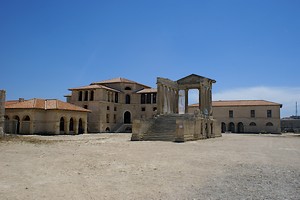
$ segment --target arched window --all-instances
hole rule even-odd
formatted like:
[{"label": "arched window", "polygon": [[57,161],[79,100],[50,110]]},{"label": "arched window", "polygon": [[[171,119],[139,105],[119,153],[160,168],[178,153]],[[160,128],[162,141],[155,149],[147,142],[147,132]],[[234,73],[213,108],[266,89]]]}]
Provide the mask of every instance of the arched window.
[{"label": "arched window", "polygon": [[79,119],[78,130],[78,134],[83,134],[84,132],[83,122],[81,118]]},{"label": "arched window", "polygon": [[30,121],[30,118],[27,114],[23,119],[23,121]]},{"label": "arched window", "polygon": [[237,132],[239,133],[243,133],[244,131],[244,126],[242,122],[239,122],[237,126]]},{"label": "arched window", "polygon": [[228,127],[228,131],[234,133],[235,131],[235,124],[232,122],[230,122]]},{"label": "arched window", "polygon": [[94,91],[91,91],[90,94],[90,101],[93,101],[94,99]]},{"label": "arched window", "polygon": [[251,126],[256,126],[256,123],[254,122],[252,122],[248,125]]},{"label": "arched window", "polygon": [[128,93],[125,98],[125,102],[126,104],[130,104],[130,95]]},{"label": "arched window", "polygon": [[74,131],[74,121],[72,117],[70,120],[69,127],[69,131]]},{"label": "arched window", "polygon": [[110,132],[110,128],[108,126],[105,130],[106,132]]},{"label": "arched window", "polygon": [[130,124],[131,122],[131,113],[128,111],[127,110],[124,114],[124,124]]},{"label": "arched window", "polygon": [[82,101],[82,91],[79,91],[78,96],[78,101]]},{"label": "arched window", "polygon": [[20,120],[19,116],[14,116],[13,119],[13,133],[18,134],[20,133]]},{"label": "arched window", "polygon": [[125,86],[125,90],[131,90],[131,88],[127,86],[126,88]]},{"label": "arched window", "polygon": [[269,122],[265,124],[267,125],[265,126],[273,126],[273,123]]},{"label": "arched window", "polygon": [[224,133],[226,132],[226,125],[223,121],[221,124],[221,132]]},{"label": "arched window", "polygon": [[64,125],[65,123],[65,121],[63,117],[61,117],[60,120],[60,131],[65,131]]}]

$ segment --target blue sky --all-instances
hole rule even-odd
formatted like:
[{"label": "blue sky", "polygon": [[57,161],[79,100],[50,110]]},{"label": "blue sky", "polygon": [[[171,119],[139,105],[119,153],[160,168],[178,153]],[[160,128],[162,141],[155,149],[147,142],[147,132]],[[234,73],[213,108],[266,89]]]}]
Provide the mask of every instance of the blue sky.
[{"label": "blue sky", "polygon": [[295,115],[295,101],[300,102],[300,87],[299,83],[300,69],[300,0],[199,0],[193,1],[135,0],[110,1],[48,0],[0,0],[0,65],[1,69],[0,88],[7,90],[7,99],[28,98],[53,98],[64,99],[63,95],[68,94],[68,88],[87,85],[93,82],[118,77],[124,77],[154,87],[158,76],[176,80],[192,73],[218,80],[213,89],[213,100],[226,99],[265,99],[283,104],[282,116]]}]

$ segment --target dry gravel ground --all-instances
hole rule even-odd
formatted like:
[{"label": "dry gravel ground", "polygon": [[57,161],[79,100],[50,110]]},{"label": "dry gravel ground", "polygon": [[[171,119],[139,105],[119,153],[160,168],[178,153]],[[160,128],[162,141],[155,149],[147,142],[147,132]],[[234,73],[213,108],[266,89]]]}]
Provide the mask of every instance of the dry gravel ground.
[{"label": "dry gravel ground", "polygon": [[2,138],[0,142],[0,199],[70,199],[74,200],[91,199],[206,199],[300,199],[300,136],[291,134],[281,135],[251,135],[225,134],[220,138],[181,143],[163,142],[130,142],[130,134],[96,134],[94,135],[64,136],[25,136],[13,138],[9,137]]}]

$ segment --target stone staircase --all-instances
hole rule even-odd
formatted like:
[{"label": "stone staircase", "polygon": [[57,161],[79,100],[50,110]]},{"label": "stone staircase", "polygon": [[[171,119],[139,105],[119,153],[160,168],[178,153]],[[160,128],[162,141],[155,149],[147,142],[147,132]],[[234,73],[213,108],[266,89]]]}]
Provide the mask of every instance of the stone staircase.
[{"label": "stone staircase", "polygon": [[114,132],[117,133],[131,133],[132,131],[132,124],[122,124],[119,126],[118,127]]},{"label": "stone staircase", "polygon": [[158,116],[155,120],[153,124],[147,132],[148,133],[144,133],[142,140],[149,141],[173,141],[175,140],[176,130],[176,119],[178,119],[186,117],[185,115],[171,114],[167,115],[164,115]]}]

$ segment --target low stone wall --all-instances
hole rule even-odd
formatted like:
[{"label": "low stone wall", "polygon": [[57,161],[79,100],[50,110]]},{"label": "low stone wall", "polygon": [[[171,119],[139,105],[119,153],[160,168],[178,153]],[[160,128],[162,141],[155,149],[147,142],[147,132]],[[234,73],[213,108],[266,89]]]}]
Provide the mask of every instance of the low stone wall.
[{"label": "low stone wall", "polygon": [[153,119],[149,119],[147,120],[134,120],[132,126],[132,132],[131,141],[139,141],[143,139],[143,135],[149,130],[152,125],[153,125],[154,121]]},{"label": "low stone wall", "polygon": [[[176,133],[174,133],[174,137],[171,141],[178,142],[182,142],[203,139],[218,137],[221,137],[221,128],[217,125],[220,125],[212,118],[206,118],[198,116],[187,115],[183,117],[181,116],[176,119]],[[147,133],[154,124],[156,120],[152,119],[150,120],[134,120],[133,123],[132,134],[131,141],[137,141],[144,140],[143,136]],[[161,135],[161,138],[164,138],[163,135]]]}]

